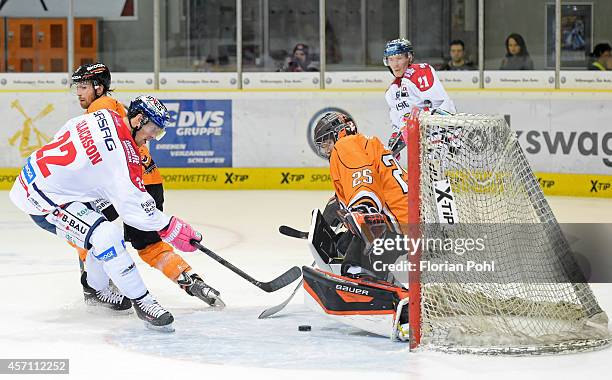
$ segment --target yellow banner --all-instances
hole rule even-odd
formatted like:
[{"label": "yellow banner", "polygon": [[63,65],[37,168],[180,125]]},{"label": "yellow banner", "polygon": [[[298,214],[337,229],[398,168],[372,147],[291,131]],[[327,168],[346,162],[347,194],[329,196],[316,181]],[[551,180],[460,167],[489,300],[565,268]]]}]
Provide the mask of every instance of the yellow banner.
[{"label": "yellow banner", "polygon": [[14,182],[20,171],[20,169],[8,168],[0,168],[0,190],[10,190]]},{"label": "yellow banner", "polygon": [[535,173],[538,179],[540,185],[546,195],[556,195],[603,198],[612,198],[612,176],[607,175],[571,174],[549,173]]},{"label": "yellow banner", "polygon": [[164,187],[168,189],[270,189],[307,190],[332,190],[331,179],[328,168],[160,168],[164,183]]},{"label": "yellow banner", "polygon": [[[328,168],[160,168],[164,183],[164,187],[168,189],[241,190],[245,189],[270,190],[332,190],[331,180]],[[546,195],[576,196],[583,197],[612,198],[612,176],[602,175],[573,174],[545,173],[535,172],[541,187]],[[0,168],[0,190],[9,190],[19,173],[19,169],[9,168]]]}]

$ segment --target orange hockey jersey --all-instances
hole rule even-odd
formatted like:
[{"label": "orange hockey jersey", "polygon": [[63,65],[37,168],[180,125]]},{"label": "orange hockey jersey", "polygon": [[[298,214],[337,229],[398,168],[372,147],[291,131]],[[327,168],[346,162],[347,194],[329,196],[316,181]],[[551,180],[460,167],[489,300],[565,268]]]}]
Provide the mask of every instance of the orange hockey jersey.
[{"label": "orange hockey jersey", "polygon": [[[142,165],[143,165],[143,174],[142,178],[145,185],[161,184],[163,182],[161,175],[157,166],[152,158],[150,153],[147,147],[143,145],[144,146],[139,147]],[[117,112],[122,118],[126,117],[126,111],[124,106],[120,102],[113,98],[108,96],[102,96],[91,103],[87,110],[87,113],[91,113],[101,109],[108,109]]]},{"label": "orange hockey jersey", "polygon": [[379,212],[386,216],[389,222],[399,234],[403,229],[400,224],[406,225],[408,221],[408,203],[407,194],[408,190],[406,173],[393,156],[376,137],[367,137],[359,133],[340,138],[335,144],[330,159],[330,166],[331,176],[337,197],[344,207],[353,209],[361,205],[376,208],[370,212]]},{"label": "orange hockey jersey", "polygon": [[126,111],[124,106],[120,102],[113,98],[108,96],[104,95],[93,101],[87,109],[87,113],[92,113],[99,110],[104,109],[111,110],[119,114],[122,118],[126,117]]}]

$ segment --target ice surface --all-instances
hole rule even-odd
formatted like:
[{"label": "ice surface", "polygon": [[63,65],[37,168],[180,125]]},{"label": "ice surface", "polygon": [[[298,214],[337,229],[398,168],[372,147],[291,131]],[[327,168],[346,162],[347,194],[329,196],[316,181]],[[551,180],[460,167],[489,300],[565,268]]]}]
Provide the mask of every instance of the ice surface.
[{"label": "ice surface", "polygon": [[[70,358],[70,378],[81,379],[114,378],[172,379],[186,376],[201,379],[239,378],[258,379],[321,379],[357,376],[361,379],[460,379],[464,378],[527,379],[604,378],[612,371],[612,350],[565,356],[520,358],[465,356],[429,352],[409,353],[405,344],[370,335],[332,321],[305,309],[302,296],[299,292],[290,305],[274,319],[257,320],[260,311],[284,300],[294,288],[294,284],[272,294],[261,291],[202,254],[195,253],[182,255],[206,281],[219,290],[228,306],[224,311],[212,310],[200,301],[187,295],[158,272],[145,264],[132,252],[143,278],[154,296],[175,315],[176,334],[162,334],[145,329],[135,315],[113,316],[106,312],[89,312],[83,305],[76,254],[67,244],[40,229],[10,204],[7,192],[0,192],[0,237],[3,243],[0,248],[0,358]],[[293,265],[300,266],[312,262],[305,241],[279,236],[277,229],[282,223],[305,231],[309,221],[310,209],[323,206],[329,196],[329,192],[265,191],[167,191],[165,210],[189,221],[202,231],[205,245],[261,281],[269,281]],[[561,222],[612,222],[612,200],[551,198],[551,205]],[[612,285],[595,285],[594,290],[602,307],[612,314]],[[312,332],[298,332],[299,324],[311,324]]]}]

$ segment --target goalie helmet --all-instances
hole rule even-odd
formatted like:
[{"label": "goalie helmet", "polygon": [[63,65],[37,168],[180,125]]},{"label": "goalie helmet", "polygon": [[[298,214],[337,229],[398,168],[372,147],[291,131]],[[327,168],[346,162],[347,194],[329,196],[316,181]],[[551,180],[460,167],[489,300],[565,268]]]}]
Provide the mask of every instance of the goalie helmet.
[{"label": "goalie helmet", "polygon": [[353,119],[348,115],[341,112],[327,112],[316,124],[314,131],[314,144],[318,156],[329,160],[332,151],[326,147],[326,143],[331,140],[331,147],[340,138],[347,135],[357,134],[357,127]]},{"label": "goalie helmet", "polygon": [[91,81],[94,87],[100,85],[104,86],[104,93],[110,91],[111,77],[111,73],[107,66],[102,63],[94,63],[92,64],[85,64],[78,67],[76,71],[72,74],[71,79],[73,84],[76,83],[88,81]]},{"label": "goalie helmet", "polygon": [[160,140],[165,132],[165,128],[168,126],[170,118],[169,113],[165,105],[153,96],[146,95],[142,95],[131,101],[128,110],[127,115],[131,127],[131,119],[140,114],[144,115],[139,124],[135,129],[133,126],[133,136],[138,129],[139,129],[150,121],[154,123],[161,128],[163,132],[155,139]]},{"label": "goalie helmet", "polygon": [[389,66],[388,62],[388,58],[392,56],[398,55],[407,54],[413,55],[414,53],[412,44],[409,40],[401,38],[402,39],[397,39],[389,41],[386,45],[384,50],[383,57],[383,62],[385,66]]}]

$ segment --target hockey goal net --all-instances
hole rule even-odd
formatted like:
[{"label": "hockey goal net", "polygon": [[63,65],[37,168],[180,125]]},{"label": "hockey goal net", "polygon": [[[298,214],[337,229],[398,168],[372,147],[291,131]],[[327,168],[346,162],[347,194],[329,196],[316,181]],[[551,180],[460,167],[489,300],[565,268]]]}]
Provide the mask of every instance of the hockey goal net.
[{"label": "hockey goal net", "polygon": [[[492,354],[534,354],[582,351],[600,348],[610,344],[608,321],[574,259],[569,246],[548,204],[516,138],[502,116],[462,114],[448,116],[424,114],[413,116],[407,123],[409,189],[421,189],[408,194],[412,235],[421,237],[427,244],[409,255],[409,259],[421,270],[410,271],[410,319],[411,347],[425,347],[449,352]],[[436,244],[436,239],[446,241],[454,239],[481,239],[480,248],[458,254],[457,250]],[[470,262],[484,264],[482,270],[467,270]]]}]

